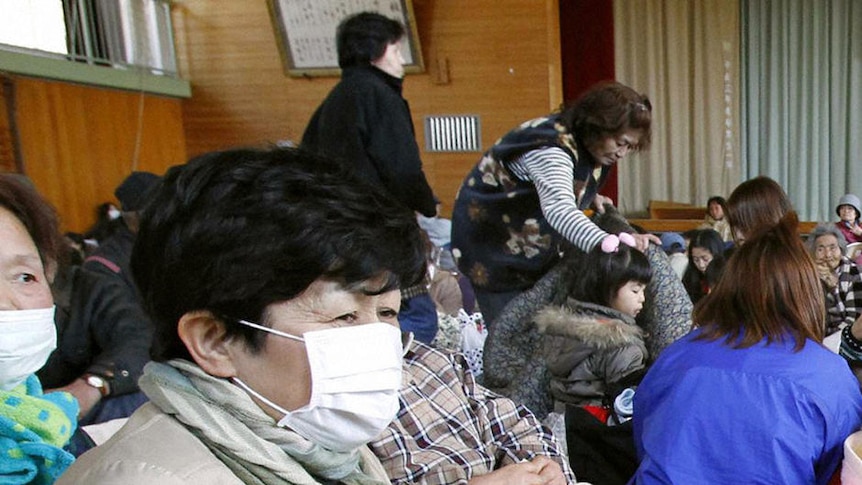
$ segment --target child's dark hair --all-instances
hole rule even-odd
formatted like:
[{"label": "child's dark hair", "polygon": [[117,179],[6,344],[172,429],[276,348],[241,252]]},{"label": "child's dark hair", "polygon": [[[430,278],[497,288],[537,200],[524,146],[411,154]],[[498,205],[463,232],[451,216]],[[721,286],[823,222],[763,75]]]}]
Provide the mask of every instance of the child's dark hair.
[{"label": "child's dark hair", "polygon": [[566,280],[568,284],[567,293],[569,297],[584,302],[608,306],[620,288],[630,281],[635,281],[646,284],[651,280],[652,271],[648,258],[641,251],[621,243],[617,252],[606,253],[598,246],[582,257],[569,259],[566,264]]}]

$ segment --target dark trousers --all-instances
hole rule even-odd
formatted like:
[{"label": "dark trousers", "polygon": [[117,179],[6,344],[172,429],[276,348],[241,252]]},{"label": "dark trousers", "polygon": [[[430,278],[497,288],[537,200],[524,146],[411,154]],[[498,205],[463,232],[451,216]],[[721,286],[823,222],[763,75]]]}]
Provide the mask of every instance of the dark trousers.
[{"label": "dark trousers", "polygon": [[633,437],[632,421],[628,421],[619,425],[610,426],[601,422],[594,416],[581,407],[567,405],[565,416],[566,438],[570,464],[578,480],[588,482],[594,485],[625,485],[634,474],[638,466],[638,462]]},{"label": "dark trousers", "polygon": [[498,292],[491,292],[480,289],[474,286],[473,291],[485,324],[489,329],[493,327],[493,323],[497,318],[508,303],[520,294],[522,291]]}]

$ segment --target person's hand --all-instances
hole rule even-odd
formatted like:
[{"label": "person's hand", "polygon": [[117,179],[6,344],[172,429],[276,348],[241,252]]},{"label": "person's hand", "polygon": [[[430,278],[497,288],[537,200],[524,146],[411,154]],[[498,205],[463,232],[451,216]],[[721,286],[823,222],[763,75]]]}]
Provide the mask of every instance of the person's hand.
[{"label": "person's hand", "polygon": [[862,226],[854,222],[851,228],[851,232],[855,235],[859,236],[862,235]]},{"label": "person's hand", "polygon": [[567,482],[562,470],[562,467],[555,461],[549,457],[543,456],[538,456],[532,462],[533,464],[537,464],[542,467],[539,473],[540,477],[546,480],[542,483],[549,485],[565,485]]},{"label": "person's hand", "polygon": [[472,485],[504,485],[508,484],[523,485],[562,485],[567,483],[559,465],[547,456],[535,457],[532,461],[508,465],[490,473],[472,478],[468,483]]},{"label": "person's hand", "polygon": [[616,252],[620,244],[624,243],[637,249],[642,252],[646,251],[650,242],[661,245],[661,240],[656,236],[652,234],[644,234],[620,233],[618,236],[611,234],[605,237],[600,244],[603,251],[606,253]]},{"label": "person's hand", "polygon": [[604,196],[600,194],[596,194],[594,199],[593,204],[597,212],[601,214],[605,213],[604,205],[606,204],[615,205],[612,199],[608,197]]},{"label": "person's hand", "polygon": [[836,287],[838,282],[838,277],[831,268],[824,264],[815,264],[818,276],[823,283],[830,289]]},{"label": "person's hand", "polygon": [[61,391],[67,392],[77,399],[79,406],[78,420],[87,415],[92,409],[101,399],[101,394],[99,390],[89,385],[81,378],[78,378],[67,385],[62,387],[45,391],[46,393],[50,392]]},{"label": "person's hand", "polygon": [[660,238],[653,234],[646,233],[648,234],[632,234],[635,240],[636,244],[636,248],[642,252],[645,252],[651,242],[660,246],[661,242]]}]

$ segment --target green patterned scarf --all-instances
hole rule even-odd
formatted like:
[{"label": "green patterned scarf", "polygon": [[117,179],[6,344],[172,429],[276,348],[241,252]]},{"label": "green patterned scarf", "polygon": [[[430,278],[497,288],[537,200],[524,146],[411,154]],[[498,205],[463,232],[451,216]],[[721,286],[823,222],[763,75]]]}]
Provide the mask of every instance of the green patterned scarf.
[{"label": "green patterned scarf", "polygon": [[366,446],[348,453],[326,450],[290,430],[277,427],[274,419],[263,412],[244,391],[226,380],[208,375],[196,365],[184,360],[175,359],[165,364],[153,362],[147,364],[138,384],[152,402],[164,412],[175,416],[245,483],[256,484],[316,484],[325,481],[356,485],[381,485],[389,483],[383,467]]},{"label": "green patterned scarf", "polygon": [[67,392],[54,392],[44,395],[38,378],[34,375],[30,375],[25,382],[8,391],[0,391],[0,482],[7,484],[51,484],[73,462],[74,457],[62,448],[69,440],[76,427],[78,409],[78,402]]}]

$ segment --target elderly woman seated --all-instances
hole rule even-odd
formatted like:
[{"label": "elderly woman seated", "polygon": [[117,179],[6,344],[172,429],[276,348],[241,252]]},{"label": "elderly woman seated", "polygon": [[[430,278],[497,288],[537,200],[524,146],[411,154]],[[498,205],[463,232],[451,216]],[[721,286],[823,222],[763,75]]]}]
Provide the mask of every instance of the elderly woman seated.
[{"label": "elderly woman seated", "polygon": [[814,259],[818,274],[826,295],[827,325],[825,335],[827,336],[853,323],[862,313],[862,277],[858,268],[850,259],[845,256],[846,244],[845,238],[834,224],[823,224],[817,226],[807,238],[807,245],[810,253]]},{"label": "elderly woman seated", "polygon": [[132,259],[132,271],[156,326],[152,361],[145,369],[139,385],[150,399],[110,441],[83,455],[61,479],[61,483],[99,484],[114,483],[304,483],[387,484],[391,482],[455,483],[494,478],[501,484],[535,479],[537,483],[562,484],[573,477],[557,451],[555,438],[545,434],[527,410],[478,388],[457,361],[401,334],[398,327],[399,287],[417,282],[425,272],[424,249],[413,213],[353,178],[336,164],[295,150],[233,150],[205,155],[169,171],[143,216]]},{"label": "elderly woman seated", "polygon": [[0,467],[0,483],[52,483],[74,460],[73,455],[64,450],[75,430],[79,403],[67,392],[44,393],[35,372],[42,367],[56,346],[57,338],[54,321],[54,303],[49,284],[64,244],[57,230],[57,219],[53,210],[33,189],[11,175],[0,175],[0,272],[2,279],[0,286],[0,354]]},{"label": "elderly woman seated", "polygon": [[839,221],[834,224],[841,232],[844,236],[847,243],[853,243],[862,242],[862,225],[860,225],[860,218],[862,214],[860,199],[854,194],[845,194],[840,198],[836,207],[836,213],[839,217]]}]

